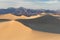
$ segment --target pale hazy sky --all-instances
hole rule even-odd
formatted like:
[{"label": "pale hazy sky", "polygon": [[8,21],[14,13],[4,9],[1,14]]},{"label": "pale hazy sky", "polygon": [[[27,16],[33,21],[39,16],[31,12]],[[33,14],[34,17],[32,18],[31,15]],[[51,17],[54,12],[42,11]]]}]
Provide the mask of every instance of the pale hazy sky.
[{"label": "pale hazy sky", "polygon": [[23,7],[27,8],[40,9],[60,9],[60,0],[0,0],[0,8],[4,8],[13,7]]}]

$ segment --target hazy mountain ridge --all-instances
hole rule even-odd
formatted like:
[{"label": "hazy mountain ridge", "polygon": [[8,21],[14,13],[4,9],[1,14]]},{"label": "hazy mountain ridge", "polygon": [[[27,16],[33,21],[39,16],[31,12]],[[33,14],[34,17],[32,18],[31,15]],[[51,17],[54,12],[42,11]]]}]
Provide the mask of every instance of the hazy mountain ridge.
[{"label": "hazy mountain ridge", "polygon": [[59,14],[60,12],[59,10],[51,10],[39,9],[29,9],[22,7],[18,8],[14,8],[13,7],[5,9],[0,9],[0,15],[5,14],[9,14],[10,13],[18,16],[22,15],[29,16],[40,14],[44,12],[47,13]]}]

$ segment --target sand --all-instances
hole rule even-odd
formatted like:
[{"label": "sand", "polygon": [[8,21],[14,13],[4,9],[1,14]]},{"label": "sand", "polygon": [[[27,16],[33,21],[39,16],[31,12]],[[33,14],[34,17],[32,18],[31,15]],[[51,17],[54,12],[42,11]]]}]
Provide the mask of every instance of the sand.
[{"label": "sand", "polygon": [[28,17],[23,15],[19,16],[16,16],[10,13],[8,14],[0,15],[0,19],[8,19],[12,20],[19,19],[33,19],[44,16],[45,15],[37,15]]},{"label": "sand", "polygon": [[45,15],[38,15],[40,14],[37,15],[28,17],[23,15],[22,16],[18,16],[20,20],[21,19],[33,19],[44,16]]},{"label": "sand", "polygon": [[[21,16],[16,16],[11,14],[7,14],[5,15],[0,15],[0,19],[11,19],[13,21],[10,21],[0,22],[0,40],[60,40],[60,34],[51,33],[39,31],[34,30],[29,27],[25,25],[20,22],[16,21],[13,20],[18,19],[31,19],[39,17],[42,17],[39,15],[35,16],[27,17],[23,15]],[[43,12],[42,16],[44,14],[45,15]],[[37,27],[36,25],[35,27]]]},{"label": "sand", "polygon": [[25,26],[22,24],[18,22],[14,21],[10,21],[8,22],[4,22],[0,23],[0,40],[25,40],[28,35],[29,33],[30,35],[30,33],[32,29],[31,29],[26,26]]},{"label": "sand", "polygon": [[24,19],[25,20],[21,19],[17,19],[16,21],[23,23],[25,25],[26,25],[31,28],[35,30],[47,32],[53,33],[57,33],[60,34],[60,19],[59,19],[56,17],[49,15],[45,15],[45,16],[34,19],[28,19],[30,20]]},{"label": "sand", "polygon": [[15,21],[10,21],[6,22],[0,22],[0,40],[60,40],[60,34],[56,34],[44,32],[32,30],[32,29],[26,26],[19,22]]},{"label": "sand", "polygon": [[8,14],[0,15],[0,19],[9,19],[13,20],[18,18],[18,17],[10,13]]}]

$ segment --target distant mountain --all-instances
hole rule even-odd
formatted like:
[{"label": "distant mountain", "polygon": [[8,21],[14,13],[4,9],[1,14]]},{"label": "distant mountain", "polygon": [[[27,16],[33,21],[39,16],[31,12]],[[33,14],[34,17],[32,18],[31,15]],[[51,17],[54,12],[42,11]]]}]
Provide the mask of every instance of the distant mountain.
[{"label": "distant mountain", "polygon": [[28,9],[23,7],[17,8],[9,7],[11,8],[4,9],[0,9],[0,15],[5,14],[9,14],[10,13],[15,15],[18,16],[22,15],[29,16],[40,14],[43,12],[48,13],[57,13],[59,11],[51,10],[39,9]]},{"label": "distant mountain", "polygon": [[0,14],[3,14],[14,13],[16,9],[14,8],[8,8],[6,9],[0,9]]}]

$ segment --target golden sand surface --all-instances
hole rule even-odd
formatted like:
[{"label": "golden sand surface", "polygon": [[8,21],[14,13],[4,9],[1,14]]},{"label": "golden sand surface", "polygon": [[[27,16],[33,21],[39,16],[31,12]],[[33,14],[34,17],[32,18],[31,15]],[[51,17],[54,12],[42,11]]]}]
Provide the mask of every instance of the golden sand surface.
[{"label": "golden sand surface", "polygon": [[0,22],[0,40],[60,40],[60,34],[56,34],[44,32],[32,30],[32,29],[26,26],[19,22],[15,21],[10,21],[6,22]]},{"label": "golden sand surface", "polygon": [[43,16],[41,15],[32,16],[28,17],[23,15],[19,17],[22,19],[32,19],[37,18]]},{"label": "golden sand surface", "polygon": [[0,23],[0,40],[26,40],[28,35],[29,34],[31,34],[29,33],[33,30],[31,29],[26,26],[25,26],[22,24],[18,22],[14,21],[10,21],[8,22],[4,22]]},{"label": "golden sand surface", "polygon": [[18,18],[18,17],[12,14],[3,14],[5,15],[0,15],[0,19],[12,19],[13,20]]},{"label": "golden sand surface", "polygon": [[13,20],[18,19],[32,19],[44,16],[45,15],[37,15],[28,17],[23,15],[19,16],[16,16],[12,14],[3,14],[5,15],[0,15],[0,19],[9,19]]},{"label": "golden sand surface", "polygon": [[60,17],[60,15],[58,14],[49,14],[56,17]]}]

